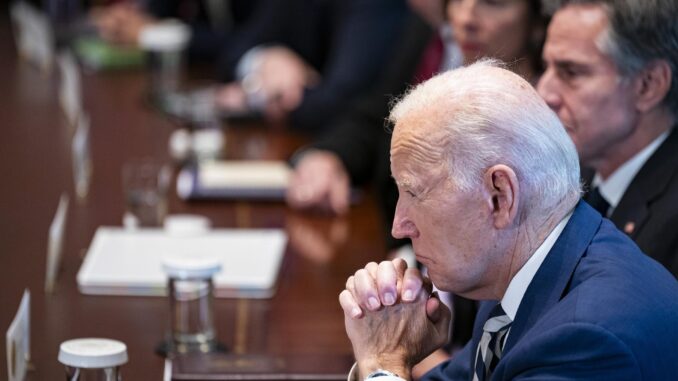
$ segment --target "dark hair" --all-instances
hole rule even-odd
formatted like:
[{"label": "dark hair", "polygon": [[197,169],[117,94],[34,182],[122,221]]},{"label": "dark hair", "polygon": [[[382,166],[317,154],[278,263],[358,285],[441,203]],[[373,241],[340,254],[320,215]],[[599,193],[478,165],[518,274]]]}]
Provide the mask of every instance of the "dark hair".
[{"label": "dark hair", "polygon": [[636,74],[652,61],[659,60],[665,60],[670,67],[672,75],[672,82],[668,93],[663,102],[670,112],[675,113],[678,107],[678,2],[674,0],[563,0],[561,6],[580,4],[600,5],[608,15],[609,27],[600,47],[613,61],[622,75],[627,76]]}]

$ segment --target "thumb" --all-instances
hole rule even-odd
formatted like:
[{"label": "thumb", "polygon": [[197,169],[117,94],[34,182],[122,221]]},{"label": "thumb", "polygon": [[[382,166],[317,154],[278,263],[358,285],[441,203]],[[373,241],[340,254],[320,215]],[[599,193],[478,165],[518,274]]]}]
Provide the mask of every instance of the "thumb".
[{"label": "thumb", "polygon": [[427,300],[426,307],[426,313],[429,319],[435,326],[439,328],[448,327],[451,319],[451,312],[447,306],[441,302],[436,291],[430,295],[432,296]]}]

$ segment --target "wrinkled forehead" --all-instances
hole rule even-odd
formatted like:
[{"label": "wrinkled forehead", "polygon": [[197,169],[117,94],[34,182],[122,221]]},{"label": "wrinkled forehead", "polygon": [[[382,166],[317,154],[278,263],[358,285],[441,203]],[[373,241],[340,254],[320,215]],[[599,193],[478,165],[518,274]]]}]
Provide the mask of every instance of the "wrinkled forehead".
[{"label": "wrinkled forehead", "polygon": [[418,165],[425,165],[428,167],[435,167],[444,164],[445,140],[442,125],[431,116],[419,114],[402,117],[394,127],[390,151],[392,164],[408,163]]}]

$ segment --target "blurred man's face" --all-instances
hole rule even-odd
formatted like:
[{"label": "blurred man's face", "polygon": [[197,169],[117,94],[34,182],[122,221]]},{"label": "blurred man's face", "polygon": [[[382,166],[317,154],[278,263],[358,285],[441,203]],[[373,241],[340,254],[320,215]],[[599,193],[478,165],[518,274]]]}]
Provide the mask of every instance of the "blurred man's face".
[{"label": "blurred man's face", "polygon": [[549,27],[543,56],[546,66],[546,70],[538,85],[538,91],[548,104],[558,115],[577,148],[582,165],[595,168],[612,153],[637,129],[637,115],[635,111],[634,100],[633,81],[622,78],[612,60],[601,51],[597,44],[604,36],[608,23],[607,15],[599,5],[570,5],[555,14]]}]

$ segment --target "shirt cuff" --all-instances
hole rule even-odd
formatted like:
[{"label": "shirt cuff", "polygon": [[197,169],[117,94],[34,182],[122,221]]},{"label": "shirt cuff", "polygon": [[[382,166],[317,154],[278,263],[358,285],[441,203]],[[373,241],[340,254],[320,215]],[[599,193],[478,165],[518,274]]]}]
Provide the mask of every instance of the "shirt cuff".
[{"label": "shirt cuff", "polygon": [[237,79],[242,80],[249,74],[256,70],[260,63],[261,59],[260,60],[261,53],[265,46],[256,46],[248,50],[240,59],[237,64],[236,69],[236,75]]}]

